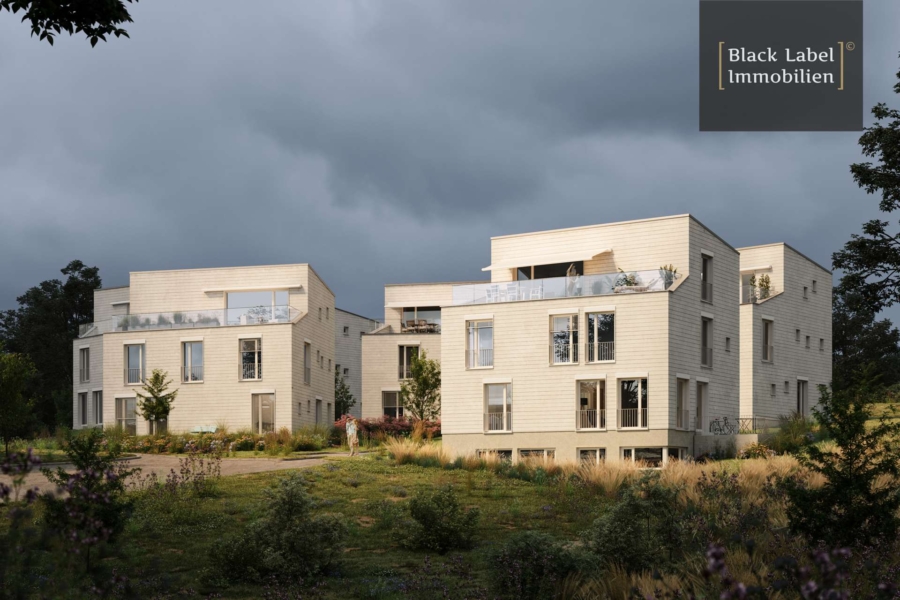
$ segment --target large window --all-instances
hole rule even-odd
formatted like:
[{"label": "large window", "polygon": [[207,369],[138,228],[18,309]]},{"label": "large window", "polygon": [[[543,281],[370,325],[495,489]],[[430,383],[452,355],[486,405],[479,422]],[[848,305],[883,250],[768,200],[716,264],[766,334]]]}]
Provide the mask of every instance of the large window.
[{"label": "large window", "polygon": [[80,382],[85,383],[90,381],[90,348],[81,348],[79,351],[79,376]]},{"label": "large window", "polygon": [[577,429],[606,429],[606,407],[605,380],[586,380],[577,382],[578,392],[578,404],[576,418]]},{"label": "large window", "polygon": [[143,344],[125,345],[125,380],[126,384],[133,385],[142,384],[144,377],[145,355]]},{"label": "large window", "polygon": [[606,456],[606,452],[604,448],[581,448],[578,450],[580,463],[584,465],[596,465],[605,461]]},{"label": "large window", "polygon": [[550,364],[571,364],[578,363],[578,314],[556,315],[550,317]]},{"label": "large window", "polygon": [[702,253],[701,274],[701,300],[710,303],[713,301],[712,273],[713,257]]},{"label": "large window", "polygon": [[290,316],[289,305],[289,296],[287,290],[268,290],[260,291],[227,293],[226,308],[226,320],[229,325],[245,325],[275,322],[287,322]]},{"label": "large window", "polygon": [[689,379],[677,379],[676,396],[676,428],[681,429],[688,429],[688,409],[689,383]]},{"label": "large window", "polygon": [[512,431],[512,383],[505,383],[503,384],[487,384],[484,387],[485,405],[485,431]]},{"label": "large window", "polygon": [[493,366],[493,320],[467,321],[467,368],[484,368]]},{"label": "large window", "polygon": [[615,360],[615,313],[588,313],[586,316],[588,341],[587,346],[587,362],[596,362],[611,361]]},{"label": "large window", "polygon": [[701,320],[701,366],[712,367],[713,353],[712,346],[713,334],[712,336],[713,320],[704,316]]},{"label": "large window", "polygon": [[383,415],[395,418],[403,417],[403,408],[400,402],[399,392],[395,391],[383,391],[382,393]]},{"label": "large window", "polygon": [[88,421],[88,395],[85,391],[85,393],[78,393],[78,403],[79,421],[82,426],[86,425]]},{"label": "large window", "polygon": [[619,381],[619,397],[620,407],[619,428],[648,428],[648,379],[641,379],[623,379]]},{"label": "large window", "polygon": [[774,356],[774,322],[767,319],[763,319],[762,324],[763,328],[762,343],[762,360],[768,362],[773,362]]},{"label": "large window", "polygon": [[411,377],[411,368],[413,357],[418,357],[419,350],[418,346],[406,346],[402,345],[398,347],[399,360],[398,369],[398,379],[407,379]]},{"label": "large window", "polygon": [[257,380],[262,379],[261,366],[261,339],[257,338],[255,339],[243,339],[239,340],[241,364],[240,367],[240,375],[242,380]]},{"label": "large window", "polygon": [[403,309],[401,327],[401,332],[440,333],[441,327],[441,311],[440,307],[434,306],[432,307],[408,307]]},{"label": "large window", "polygon": [[253,433],[260,434],[275,431],[275,398],[274,394],[251,394],[251,420]]},{"label": "large window", "polygon": [[102,391],[93,391],[93,402],[94,424],[103,424],[103,402]]},{"label": "large window", "polygon": [[519,459],[544,459],[546,458],[551,459],[555,458],[555,449],[519,449]]},{"label": "large window", "polygon": [[539,265],[520,267],[516,270],[516,276],[517,280],[524,280],[541,279],[563,277],[575,275],[579,276],[583,274],[583,261],[577,261],[575,262],[559,263],[547,265]]},{"label": "large window", "polygon": [[182,373],[184,382],[200,382],[204,380],[203,361],[203,342],[197,341],[193,342],[187,342],[183,343],[183,358]]},{"label": "large window", "polygon": [[131,435],[136,435],[136,420],[135,416],[136,398],[116,398],[115,406],[116,418],[116,426],[125,432]]}]

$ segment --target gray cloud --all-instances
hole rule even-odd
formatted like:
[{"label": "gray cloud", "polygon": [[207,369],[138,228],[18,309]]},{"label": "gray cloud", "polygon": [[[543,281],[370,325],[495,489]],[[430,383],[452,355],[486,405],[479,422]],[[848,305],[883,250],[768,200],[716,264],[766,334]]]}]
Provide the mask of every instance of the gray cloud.
[{"label": "gray cloud", "polygon": [[[15,18],[0,14],[0,206],[0,307],[12,307],[16,295],[77,257],[100,267],[107,285],[126,283],[129,270],[310,261],[337,293],[341,307],[378,317],[382,313],[383,283],[482,278],[491,235],[690,211],[736,246],[786,240],[823,263],[875,210],[876,202],[852,185],[847,165],[860,159],[854,134],[701,134],[697,132],[697,1],[601,2],[581,0],[564,3],[515,0],[502,2],[399,0],[376,2],[272,3],[256,14],[234,0],[184,2],[161,1],[134,5],[131,38],[92,48],[81,39],[60,39],[53,49],[36,41]],[[900,4],[866,2],[866,104],[897,101],[891,90],[898,65],[893,26],[900,16]]]}]

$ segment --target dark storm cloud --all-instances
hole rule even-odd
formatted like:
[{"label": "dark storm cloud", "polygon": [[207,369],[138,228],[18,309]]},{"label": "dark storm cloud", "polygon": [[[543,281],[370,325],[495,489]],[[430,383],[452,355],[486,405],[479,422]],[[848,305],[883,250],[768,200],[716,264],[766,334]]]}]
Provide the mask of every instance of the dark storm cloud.
[{"label": "dark storm cloud", "polygon": [[[324,276],[347,309],[380,317],[384,283],[482,278],[489,259],[489,235],[690,212],[737,246],[786,240],[823,263],[874,210],[875,202],[854,187],[846,167],[859,159],[855,134],[697,134],[697,1],[424,1],[259,3],[266,9],[248,13],[247,3],[158,1],[134,6],[131,38],[91,47],[80,39],[60,39],[53,49],[36,41],[16,18],[0,14],[0,204],[0,307],[9,307],[25,287],[52,276],[72,257],[100,266],[106,285],[126,284],[129,270],[309,261]],[[895,31],[900,5],[886,1],[866,3],[866,106],[896,99],[891,90],[898,64]]]}]

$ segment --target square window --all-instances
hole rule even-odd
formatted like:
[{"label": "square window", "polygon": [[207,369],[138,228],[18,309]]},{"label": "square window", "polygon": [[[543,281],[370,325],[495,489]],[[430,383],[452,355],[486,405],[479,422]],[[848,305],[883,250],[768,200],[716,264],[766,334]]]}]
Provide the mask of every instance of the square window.
[{"label": "square window", "polygon": [[348,336],[349,336],[349,326],[344,326],[343,329],[343,335]]},{"label": "square window", "polygon": [[394,418],[399,418],[403,417],[403,407],[400,401],[399,392],[395,391],[383,391],[382,395],[383,415]]}]

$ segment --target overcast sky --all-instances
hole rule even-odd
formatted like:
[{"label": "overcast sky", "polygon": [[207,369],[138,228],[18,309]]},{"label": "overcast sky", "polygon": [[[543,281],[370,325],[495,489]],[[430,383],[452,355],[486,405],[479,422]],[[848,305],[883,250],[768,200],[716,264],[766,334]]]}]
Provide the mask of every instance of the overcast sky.
[{"label": "overcast sky", "polygon": [[[784,240],[824,265],[864,220],[877,216],[877,200],[855,187],[847,165],[860,159],[856,133],[699,133],[697,89],[698,4],[696,0],[566,1],[429,0],[255,2],[148,0],[132,6],[131,39],[116,39],[92,49],[82,37],[59,38],[54,48],[38,41],[16,15],[0,14],[0,308],[14,308],[16,296],[77,258],[100,268],[105,287],[128,284],[128,271],[303,262],[310,262],[336,293],[338,307],[381,318],[384,283],[481,279],[489,258],[489,236],[690,212],[736,247]],[[900,62],[900,1],[865,0],[865,107],[879,102],[900,103],[892,88]]]}]

